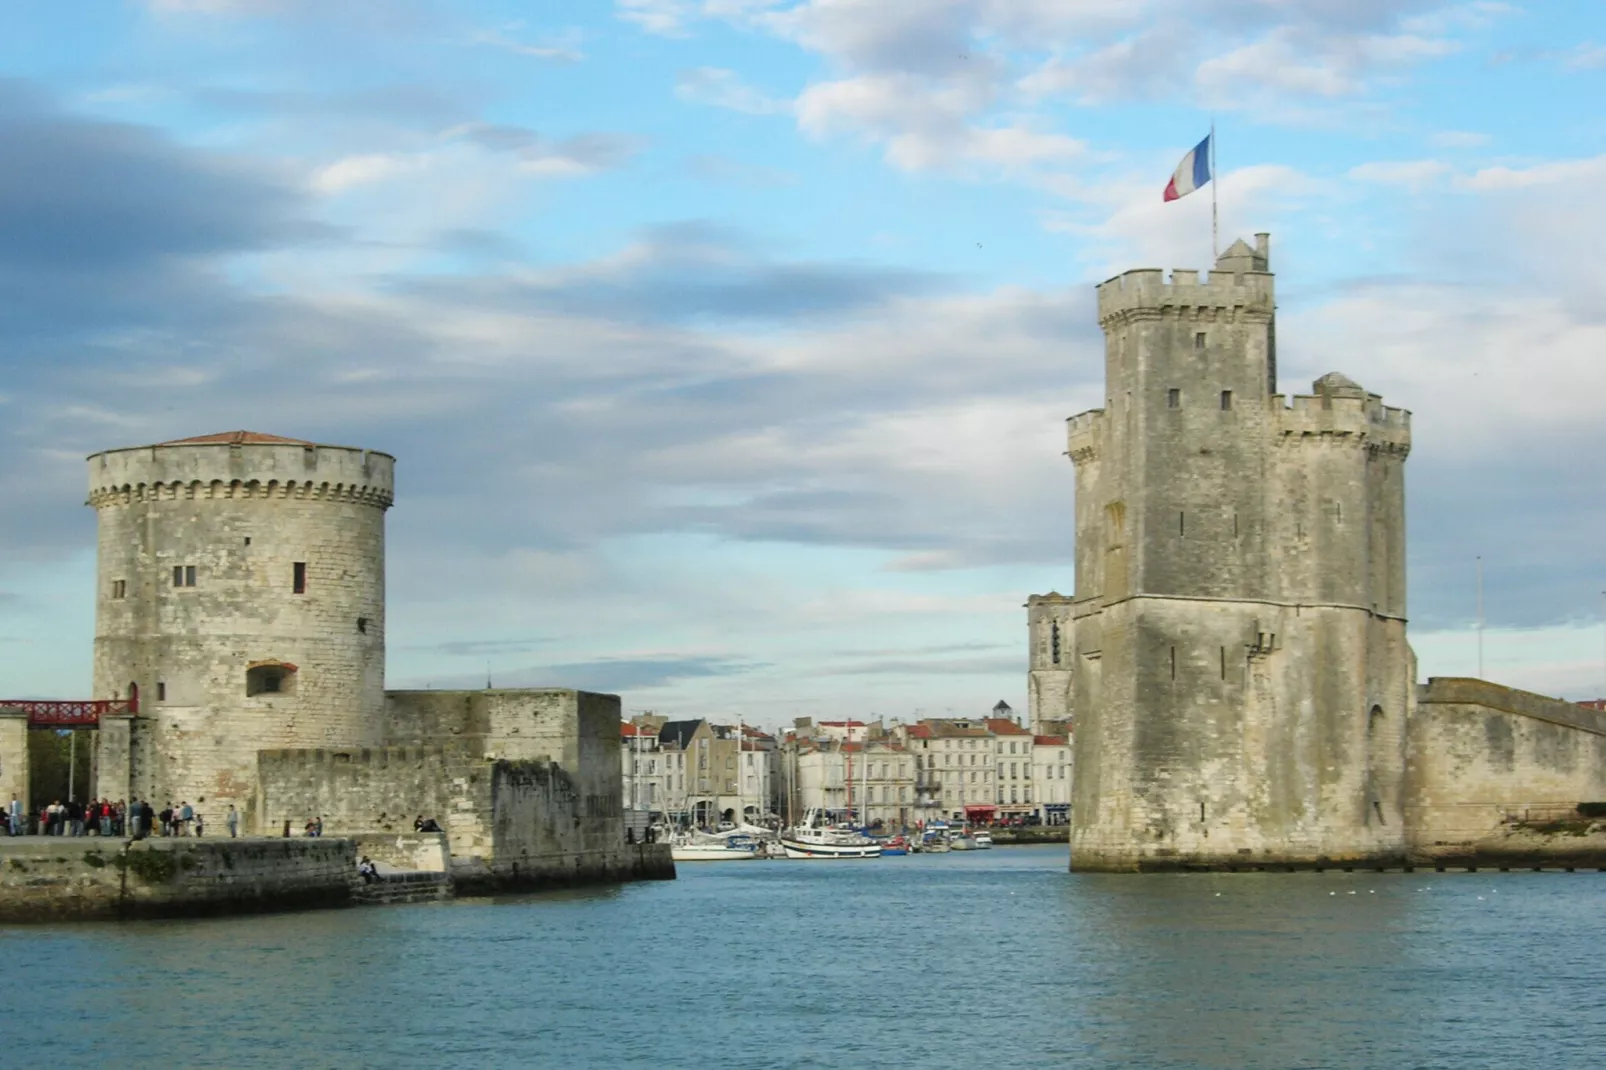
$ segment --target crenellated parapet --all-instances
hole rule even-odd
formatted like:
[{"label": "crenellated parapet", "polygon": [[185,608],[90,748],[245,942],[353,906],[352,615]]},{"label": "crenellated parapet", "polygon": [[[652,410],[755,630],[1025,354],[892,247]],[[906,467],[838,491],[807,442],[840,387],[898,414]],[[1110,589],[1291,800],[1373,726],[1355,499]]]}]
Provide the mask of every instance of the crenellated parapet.
[{"label": "crenellated parapet", "polygon": [[198,480],[112,485],[91,488],[86,504],[98,509],[159,501],[248,499],[321,501],[339,504],[360,504],[386,510],[393,504],[393,488],[387,486],[288,480],[236,480],[205,482]]},{"label": "crenellated parapet", "polygon": [[1099,322],[1106,330],[1132,319],[1171,318],[1215,322],[1243,319],[1269,319],[1274,311],[1274,275],[1264,271],[1210,270],[1201,281],[1199,270],[1174,270],[1168,280],[1162,269],[1136,269],[1115,277],[1097,286]]},{"label": "crenellated parapet", "polygon": [[1076,465],[1082,465],[1096,458],[1104,421],[1105,409],[1095,409],[1067,418],[1067,454]]},{"label": "crenellated parapet", "polygon": [[89,504],[97,508],[173,500],[288,499],[367,505],[384,510],[392,504],[394,492],[394,458],[380,451],[314,443],[246,432],[231,433],[106,451],[89,456]]},{"label": "crenellated parapet", "polygon": [[1351,445],[1371,451],[1398,455],[1402,459],[1409,453],[1411,442],[1411,414],[1409,410],[1383,405],[1381,395],[1356,392],[1341,395],[1325,392],[1307,395],[1296,395],[1286,400],[1282,395],[1272,395],[1268,402],[1276,419],[1274,429],[1282,445],[1312,444]]}]

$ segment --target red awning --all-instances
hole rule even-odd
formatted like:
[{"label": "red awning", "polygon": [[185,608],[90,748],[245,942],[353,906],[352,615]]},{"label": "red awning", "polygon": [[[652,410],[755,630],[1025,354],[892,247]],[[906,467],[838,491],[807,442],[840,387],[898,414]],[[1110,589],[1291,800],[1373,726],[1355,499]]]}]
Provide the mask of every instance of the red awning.
[{"label": "red awning", "polygon": [[974,813],[988,814],[996,812],[998,807],[990,805],[967,805],[963,808],[967,814]]}]

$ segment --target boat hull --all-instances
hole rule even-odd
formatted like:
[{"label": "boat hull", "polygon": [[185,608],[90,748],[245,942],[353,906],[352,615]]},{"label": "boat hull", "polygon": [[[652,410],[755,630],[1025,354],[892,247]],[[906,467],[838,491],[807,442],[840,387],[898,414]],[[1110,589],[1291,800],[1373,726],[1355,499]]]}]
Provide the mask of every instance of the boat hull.
[{"label": "boat hull", "polygon": [[881,845],[873,843],[865,845],[849,844],[811,843],[782,837],[780,842],[788,858],[795,859],[854,859],[879,857],[882,851]]},{"label": "boat hull", "polygon": [[753,850],[718,847],[684,846],[671,848],[672,859],[676,862],[717,862],[749,860],[758,856]]}]

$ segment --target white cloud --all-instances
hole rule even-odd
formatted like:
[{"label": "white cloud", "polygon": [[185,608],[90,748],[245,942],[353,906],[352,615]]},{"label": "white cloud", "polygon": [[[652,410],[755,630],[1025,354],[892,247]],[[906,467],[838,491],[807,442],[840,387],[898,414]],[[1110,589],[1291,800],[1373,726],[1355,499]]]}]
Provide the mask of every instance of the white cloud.
[{"label": "white cloud", "polygon": [[1382,161],[1370,162],[1353,167],[1348,172],[1348,177],[1355,181],[1385,185],[1400,186],[1417,189],[1435,182],[1449,173],[1451,169],[1447,163],[1435,160],[1416,160],[1412,161]]},{"label": "white cloud", "polygon": [[581,34],[576,30],[569,30],[534,43],[523,41],[515,34],[522,29],[522,24],[516,23],[497,29],[481,30],[471,33],[467,39],[469,44],[487,46],[546,62],[561,63],[575,63],[586,59],[581,47]]},{"label": "white cloud", "polygon": [[665,36],[680,36],[686,34],[686,25],[701,13],[701,7],[692,0],[617,0],[618,17],[639,27],[647,32]]},{"label": "white cloud", "polygon": [[1572,182],[1580,180],[1597,181],[1606,177],[1606,155],[1585,159],[1552,161],[1521,168],[1498,166],[1483,169],[1458,180],[1458,185],[1471,190],[1486,191],[1507,190]]},{"label": "white cloud", "polygon": [[819,138],[845,132],[885,143],[888,162],[907,170],[948,170],[964,173],[978,166],[1007,173],[1023,171],[1041,163],[1076,159],[1087,146],[1075,138],[1023,126],[973,121],[973,117],[984,110],[990,89],[977,80],[937,81],[905,73],[861,76],[811,85],[799,96],[796,108],[800,127]]},{"label": "white cloud", "polygon": [[1462,131],[1448,130],[1434,133],[1428,140],[1432,146],[1442,148],[1473,148],[1485,146],[1492,142],[1491,136],[1485,133]]},{"label": "white cloud", "polygon": [[680,100],[752,114],[771,114],[790,110],[790,102],[771,97],[744,83],[734,71],[720,68],[702,67],[681,72],[676,78],[675,93]]},{"label": "white cloud", "polygon": [[1199,88],[1215,101],[1225,104],[1245,102],[1263,91],[1329,98],[1360,94],[1374,75],[1403,68],[1419,61],[1449,55],[1459,47],[1453,40],[1409,34],[1330,35],[1289,27],[1281,27],[1259,39],[1199,64],[1195,77]]},{"label": "white cloud", "polygon": [[1592,70],[1606,68],[1606,45],[1585,42],[1580,44],[1564,58],[1564,64],[1567,68],[1575,70]]}]

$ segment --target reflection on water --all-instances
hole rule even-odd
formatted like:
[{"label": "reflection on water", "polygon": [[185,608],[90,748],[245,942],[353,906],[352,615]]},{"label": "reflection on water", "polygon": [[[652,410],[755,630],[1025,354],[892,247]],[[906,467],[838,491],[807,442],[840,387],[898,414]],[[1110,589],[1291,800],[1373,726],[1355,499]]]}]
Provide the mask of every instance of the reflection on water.
[{"label": "reflection on water", "polygon": [[1606,980],[1606,876],[1589,874],[1285,874],[1106,876],[1066,874],[1062,849],[999,849],[992,852],[847,863],[777,862],[682,867],[681,881],[588,891],[262,918],[0,930],[0,1064],[11,1066],[272,1066],[859,1067],[878,1064],[936,1069],[1000,1065],[1174,1068],[1598,1066],[1606,1031],[1606,1002],[1593,995]]}]

